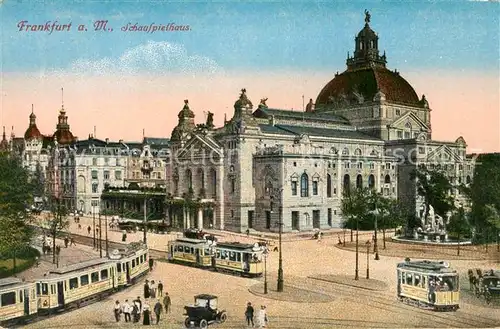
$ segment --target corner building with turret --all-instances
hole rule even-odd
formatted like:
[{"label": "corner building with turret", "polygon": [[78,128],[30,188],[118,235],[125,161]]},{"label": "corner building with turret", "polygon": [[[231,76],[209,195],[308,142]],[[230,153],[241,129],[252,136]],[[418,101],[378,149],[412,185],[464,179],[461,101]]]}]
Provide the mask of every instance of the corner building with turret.
[{"label": "corner building with turret", "polygon": [[234,104],[234,115],[219,128],[214,128],[210,112],[206,123],[196,125],[194,114],[187,99],[178,116],[179,122],[172,132],[170,153],[167,161],[168,219],[172,225],[180,227],[217,228],[244,233],[247,229],[261,231],[278,231],[282,221],[284,232],[334,228],[341,226],[342,216],[340,212],[342,190],[349,186],[371,187],[389,197],[398,198],[418,210],[421,204],[415,184],[410,178],[411,172],[420,167],[444,170],[456,188],[452,189],[458,203],[464,202],[458,188],[459,184],[470,184],[473,175],[474,163],[466,154],[466,143],[461,136],[454,141],[432,141],[431,108],[425,96],[419,97],[412,86],[396,71],[388,70],[386,54],[379,51],[379,37],[370,26],[370,17],[367,12],[364,26],[355,39],[355,51],[347,59],[347,69],[328,82],[316,98],[316,102],[310,101],[305,112],[269,108],[264,98],[255,108],[244,88]]}]

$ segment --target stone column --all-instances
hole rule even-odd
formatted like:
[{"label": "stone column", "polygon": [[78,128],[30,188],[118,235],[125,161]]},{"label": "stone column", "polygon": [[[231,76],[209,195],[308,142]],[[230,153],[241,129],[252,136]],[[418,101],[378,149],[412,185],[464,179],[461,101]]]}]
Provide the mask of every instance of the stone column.
[{"label": "stone column", "polygon": [[197,221],[197,226],[199,230],[203,229],[203,210],[201,207],[199,210],[198,208]]}]

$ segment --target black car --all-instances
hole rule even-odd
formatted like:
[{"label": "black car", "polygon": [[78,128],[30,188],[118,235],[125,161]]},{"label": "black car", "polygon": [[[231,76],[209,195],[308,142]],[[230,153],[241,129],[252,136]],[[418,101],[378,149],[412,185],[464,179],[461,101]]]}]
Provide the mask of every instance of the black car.
[{"label": "black car", "polygon": [[185,320],[185,324],[186,328],[190,328],[197,327],[204,329],[208,328],[208,325],[213,324],[222,323],[226,321],[227,317],[225,310],[218,311],[217,306],[218,297],[213,295],[205,294],[201,294],[194,297],[195,303],[191,306],[185,306],[185,315],[187,316]]}]

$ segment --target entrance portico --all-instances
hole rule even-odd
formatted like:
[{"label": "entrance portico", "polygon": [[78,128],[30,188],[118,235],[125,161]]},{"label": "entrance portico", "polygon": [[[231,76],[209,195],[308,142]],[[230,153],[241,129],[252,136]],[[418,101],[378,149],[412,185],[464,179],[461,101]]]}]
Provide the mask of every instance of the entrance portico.
[{"label": "entrance portico", "polygon": [[173,197],[169,196],[166,201],[168,217],[167,219],[172,227],[184,229],[192,228],[203,229],[213,228],[215,226],[214,217],[214,211],[215,203],[210,199],[191,200],[187,198]]}]

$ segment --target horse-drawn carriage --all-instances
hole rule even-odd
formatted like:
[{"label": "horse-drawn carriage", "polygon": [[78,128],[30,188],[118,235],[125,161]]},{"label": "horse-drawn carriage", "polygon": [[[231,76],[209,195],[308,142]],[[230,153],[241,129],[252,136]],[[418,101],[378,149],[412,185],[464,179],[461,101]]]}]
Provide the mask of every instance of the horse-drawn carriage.
[{"label": "horse-drawn carriage", "polygon": [[481,269],[476,269],[477,278],[474,274],[474,271],[470,268],[468,272],[469,278],[470,286],[476,297],[481,298],[479,297],[484,296],[485,300],[488,304],[494,299],[500,299],[500,272],[491,270],[487,271],[484,274]]},{"label": "horse-drawn carriage", "polygon": [[185,315],[187,316],[185,320],[185,328],[199,327],[201,329],[207,329],[209,324],[223,323],[227,320],[227,315],[224,310],[218,311],[217,307],[217,303],[218,299],[217,296],[205,294],[201,294],[194,297],[195,301],[194,305],[190,306],[185,306]]}]

